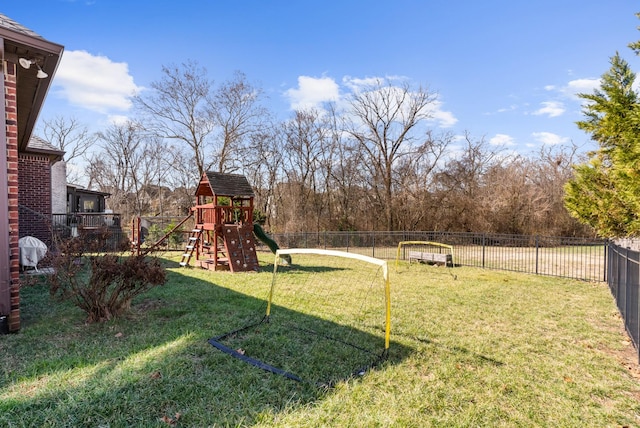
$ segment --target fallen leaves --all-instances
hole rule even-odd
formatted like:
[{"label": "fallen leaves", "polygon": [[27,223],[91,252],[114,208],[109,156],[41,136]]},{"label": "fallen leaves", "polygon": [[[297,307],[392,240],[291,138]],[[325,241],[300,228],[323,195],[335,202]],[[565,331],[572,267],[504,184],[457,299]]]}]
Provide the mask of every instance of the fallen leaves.
[{"label": "fallen leaves", "polygon": [[177,412],[173,417],[171,417],[164,415],[160,420],[170,426],[175,426],[178,422],[181,416],[181,413]]}]

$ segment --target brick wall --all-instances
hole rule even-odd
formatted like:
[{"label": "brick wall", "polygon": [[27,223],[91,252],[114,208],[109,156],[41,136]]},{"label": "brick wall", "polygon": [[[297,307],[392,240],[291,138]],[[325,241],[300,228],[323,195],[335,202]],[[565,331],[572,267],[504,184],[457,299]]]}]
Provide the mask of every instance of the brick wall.
[{"label": "brick wall", "polygon": [[19,206],[27,208],[20,211],[19,237],[32,236],[39,239],[49,246],[51,242],[50,220],[51,216],[51,173],[50,162],[48,156],[20,153],[19,158]]},{"label": "brick wall", "polygon": [[8,329],[13,332],[20,330],[20,305],[19,258],[19,249],[18,245],[19,233],[18,204],[19,193],[18,186],[18,144],[17,111],[16,70],[16,64],[5,61],[3,65],[5,68],[4,72],[6,129],[8,189],[8,222],[9,228],[11,281],[10,298],[10,311],[8,321]]}]

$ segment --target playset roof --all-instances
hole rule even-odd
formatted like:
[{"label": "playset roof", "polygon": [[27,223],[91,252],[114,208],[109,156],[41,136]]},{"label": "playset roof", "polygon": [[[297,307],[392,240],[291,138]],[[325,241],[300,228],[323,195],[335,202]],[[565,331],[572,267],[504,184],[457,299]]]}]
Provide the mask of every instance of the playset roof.
[{"label": "playset roof", "polygon": [[212,192],[217,196],[242,197],[249,197],[253,198],[255,195],[253,189],[244,175],[238,174],[232,174],[213,172],[209,171],[205,173]]}]

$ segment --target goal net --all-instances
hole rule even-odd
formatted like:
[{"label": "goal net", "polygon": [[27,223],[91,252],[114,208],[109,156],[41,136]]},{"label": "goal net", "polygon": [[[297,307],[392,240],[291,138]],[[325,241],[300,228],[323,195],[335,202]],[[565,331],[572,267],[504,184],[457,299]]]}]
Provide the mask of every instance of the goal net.
[{"label": "goal net", "polygon": [[[276,252],[270,291],[265,299],[262,313],[256,318],[244,321],[238,329],[210,339],[209,343],[218,349],[257,367],[295,380],[321,385],[328,385],[363,373],[386,358],[390,339],[390,300],[389,275],[386,261],[347,252],[316,249],[281,249]],[[278,261],[287,255],[293,259],[293,264],[279,266]]]},{"label": "goal net", "polygon": [[397,272],[402,270],[402,268],[406,268],[413,263],[425,263],[435,265],[441,265],[453,267],[454,263],[454,247],[443,243],[426,241],[402,241],[398,243],[395,266]]}]

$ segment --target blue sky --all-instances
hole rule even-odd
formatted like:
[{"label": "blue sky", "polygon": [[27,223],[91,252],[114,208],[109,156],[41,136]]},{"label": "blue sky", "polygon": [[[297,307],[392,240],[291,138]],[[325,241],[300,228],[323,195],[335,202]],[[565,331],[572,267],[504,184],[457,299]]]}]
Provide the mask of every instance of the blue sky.
[{"label": "blue sky", "polygon": [[148,89],[150,83],[160,79],[162,66],[195,60],[207,69],[209,77],[219,83],[231,78],[234,71],[241,71],[268,94],[268,107],[282,119],[290,115],[292,109],[346,96],[351,86],[362,79],[391,76],[408,80],[438,94],[432,129],[461,134],[465,133],[520,152],[536,151],[543,145],[574,143],[588,150],[594,147],[574,123],[582,118],[577,92],[592,92],[602,74],[608,70],[610,57],[618,50],[637,72],[640,61],[626,46],[640,37],[636,15],[640,7],[630,0],[429,0],[360,1],[248,0],[243,1],[195,0],[168,1],[158,0],[16,0],[3,2],[1,12],[51,41],[64,45],[66,51],[39,119],[50,119],[57,115],[73,116],[98,131],[114,120],[131,114],[131,93]]}]

